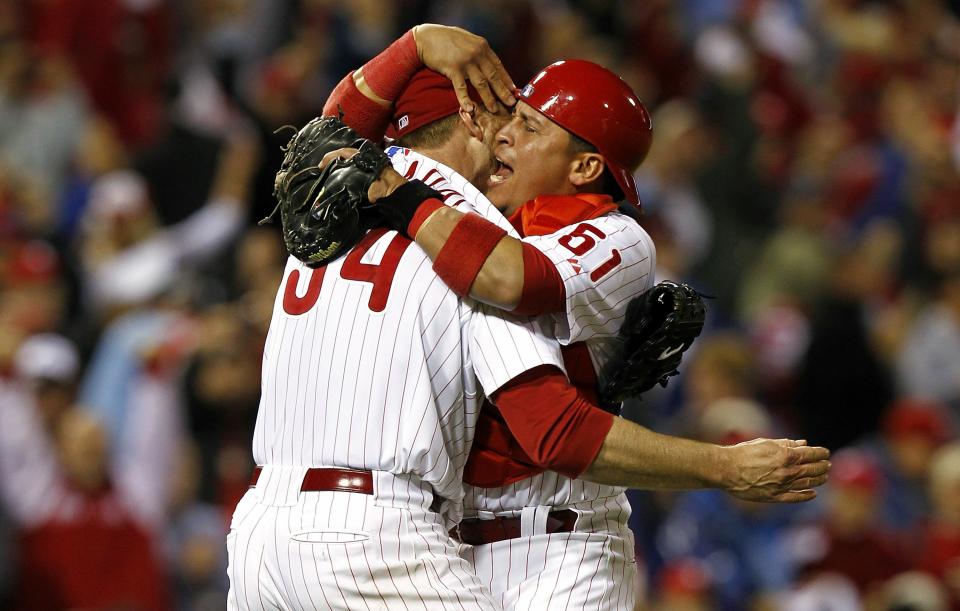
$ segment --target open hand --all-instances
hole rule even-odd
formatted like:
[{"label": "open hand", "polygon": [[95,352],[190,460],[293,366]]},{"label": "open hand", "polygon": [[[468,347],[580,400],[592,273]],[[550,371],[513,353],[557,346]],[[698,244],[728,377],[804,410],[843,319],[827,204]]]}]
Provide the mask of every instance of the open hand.
[{"label": "open hand", "polygon": [[413,32],[420,58],[424,65],[442,74],[451,80],[461,107],[468,112],[474,112],[474,103],[469,96],[466,81],[470,82],[479,94],[487,110],[494,113],[498,111],[497,99],[510,108],[517,102],[513,94],[516,87],[497,55],[493,51],[485,39],[460,28],[431,24],[423,24],[415,27]]},{"label": "open hand", "polygon": [[808,501],[816,497],[815,488],[827,482],[830,467],[829,452],[826,448],[806,446],[806,441],[784,439],[758,439],[727,447],[730,459],[730,475],[728,484],[723,487],[735,497],[749,501],[794,503]]}]

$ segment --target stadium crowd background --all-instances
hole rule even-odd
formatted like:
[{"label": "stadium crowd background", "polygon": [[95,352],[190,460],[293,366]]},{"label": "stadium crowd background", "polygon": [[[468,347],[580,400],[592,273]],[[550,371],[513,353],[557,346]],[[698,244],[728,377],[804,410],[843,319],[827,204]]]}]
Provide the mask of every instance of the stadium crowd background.
[{"label": "stadium crowd background", "polygon": [[603,63],[629,81],[654,114],[653,150],[639,172],[647,229],[657,242],[659,279],[684,279],[712,296],[708,326],[670,385],[628,406],[628,416],[666,432],[727,443],[759,436],[796,436],[835,450],[832,477],[816,502],[802,506],[747,505],[716,492],[632,493],[637,544],[651,610],[829,609],[960,610],[960,9],[945,0],[458,0],[299,0],[3,0],[0,11],[0,609],[104,608],[210,610],[225,607],[225,537],[230,514],[251,473],[250,442],[258,398],[261,350],[285,256],[277,227],[256,227],[273,206],[271,187],[280,156],[278,126],[301,124],[318,112],[333,84],[413,25],[429,21],[462,26],[489,39],[518,84],[555,59],[580,57]]}]

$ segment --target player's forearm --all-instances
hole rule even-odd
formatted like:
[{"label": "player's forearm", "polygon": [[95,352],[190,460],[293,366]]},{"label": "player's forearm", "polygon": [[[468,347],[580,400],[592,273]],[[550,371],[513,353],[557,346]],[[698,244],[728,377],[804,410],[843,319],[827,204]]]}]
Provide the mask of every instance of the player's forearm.
[{"label": "player's forearm", "polygon": [[[523,293],[524,283],[524,266],[522,242],[510,236],[504,236],[490,252],[470,286],[470,296],[478,300],[502,309],[512,310],[519,302]],[[421,225],[415,236],[416,243],[422,248],[432,261],[436,261],[441,251],[457,227],[466,215],[448,206],[437,210]]]},{"label": "player's forearm", "polygon": [[365,138],[379,142],[384,136],[392,114],[394,102],[417,70],[422,67],[412,29],[362,67],[344,77],[332,92],[323,109],[324,116],[337,116],[342,113],[344,122]]},{"label": "player's forearm", "polygon": [[581,479],[603,484],[645,489],[692,489],[712,487],[724,487],[725,475],[728,468],[724,447],[661,434],[621,418],[616,418],[593,463],[580,475]]}]

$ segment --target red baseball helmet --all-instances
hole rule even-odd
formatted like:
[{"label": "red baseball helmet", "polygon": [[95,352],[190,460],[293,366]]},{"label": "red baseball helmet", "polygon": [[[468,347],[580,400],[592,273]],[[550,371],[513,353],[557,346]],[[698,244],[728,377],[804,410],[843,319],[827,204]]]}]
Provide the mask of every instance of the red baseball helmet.
[{"label": "red baseball helmet", "polygon": [[648,111],[629,86],[617,75],[597,64],[582,60],[563,60],[547,66],[520,90],[519,98],[565,129],[596,147],[626,198],[636,206],[640,205],[633,172],[646,157],[652,142],[652,124]]}]

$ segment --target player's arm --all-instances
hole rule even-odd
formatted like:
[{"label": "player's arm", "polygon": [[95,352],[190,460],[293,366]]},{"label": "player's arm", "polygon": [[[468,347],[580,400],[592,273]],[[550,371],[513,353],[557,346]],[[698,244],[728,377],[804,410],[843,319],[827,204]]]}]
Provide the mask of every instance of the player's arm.
[{"label": "player's arm", "polygon": [[662,435],[604,411],[583,397],[565,378],[559,344],[547,334],[548,326],[542,319],[523,319],[481,306],[470,324],[472,367],[484,390],[497,406],[513,436],[530,459],[540,466],[565,475],[605,484],[642,488],[665,489],[718,487],[745,499],[784,502],[807,501],[816,495],[811,489],[826,482],[829,452],[823,448],[808,448],[804,443],[787,440],[759,440],[727,447]]},{"label": "player's arm", "polygon": [[660,434],[601,410],[577,392],[557,367],[539,366],[511,380],[491,396],[521,448],[539,466],[572,477],[604,484],[646,489],[680,489],[719,488],[746,500],[786,502],[798,502],[813,499],[816,495],[813,488],[825,483],[829,466],[827,449],[806,446],[804,442],[762,439],[731,446],[721,446]]},{"label": "player's arm", "polygon": [[[462,297],[469,296],[482,302],[521,315],[536,315],[566,311],[566,288],[555,264],[537,248],[510,236],[503,229],[474,213],[465,214],[446,205],[439,199],[440,195],[417,181],[408,181],[391,167],[386,167],[368,190],[368,200],[372,203],[381,203],[380,210],[387,219],[389,225],[415,240],[434,263],[433,269],[456,294]],[[342,148],[326,154],[319,165],[322,170],[336,159],[348,159],[358,152],[353,148]]]},{"label": "player's arm", "polygon": [[422,24],[413,28],[358,70],[346,75],[334,89],[323,109],[324,116],[336,116],[342,111],[344,122],[364,137],[376,141],[382,140],[390,120],[394,103],[415,73],[424,66],[437,71],[451,80],[461,105],[467,112],[473,112],[473,103],[468,95],[467,81],[472,84],[489,110],[495,113],[498,99],[510,107],[517,102],[512,93],[515,86],[502,64],[485,39],[460,28],[430,24]]}]

